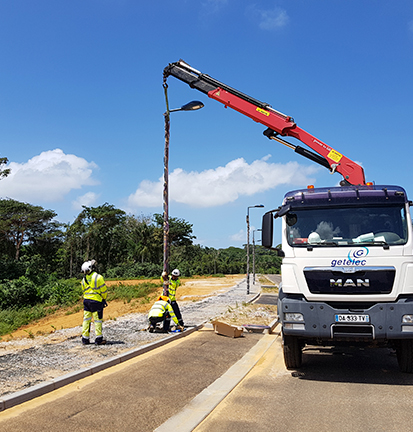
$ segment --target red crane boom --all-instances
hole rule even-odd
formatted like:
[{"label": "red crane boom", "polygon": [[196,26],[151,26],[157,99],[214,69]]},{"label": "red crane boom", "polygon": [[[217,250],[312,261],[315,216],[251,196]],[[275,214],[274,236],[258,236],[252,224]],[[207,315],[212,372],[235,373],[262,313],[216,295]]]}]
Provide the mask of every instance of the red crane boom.
[{"label": "red crane boom", "polygon": [[[169,64],[164,70],[164,79],[171,75],[186,83],[190,86],[206,94],[211,98],[221,102],[225,107],[229,107],[264,125],[269,129],[264,130],[264,135],[291,148],[296,152],[329,169],[332,173],[337,172],[343,176],[342,185],[366,185],[363,167],[358,164],[296,125],[293,118],[275,110],[270,106],[238,91],[193,68],[182,60],[177,62]],[[294,137],[312,149],[315,153],[305,148],[292,144],[280,137]]]}]

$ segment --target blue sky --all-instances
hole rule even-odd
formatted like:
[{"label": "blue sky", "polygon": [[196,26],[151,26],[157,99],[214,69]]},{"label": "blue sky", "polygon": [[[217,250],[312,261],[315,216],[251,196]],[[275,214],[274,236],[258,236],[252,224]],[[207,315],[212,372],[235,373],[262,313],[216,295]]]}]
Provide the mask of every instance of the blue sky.
[{"label": "blue sky", "polygon": [[[0,195],[55,210],[61,222],[72,222],[84,206],[98,206],[106,202],[137,216],[162,212],[162,203],[165,99],[162,84],[162,74],[165,66],[182,58],[193,67],[293,117],[299,126],[364,167],[367,180],[382,184],[398,184],[405,187],[412,200],[413,36],[413,2],[409,0],[276,0],[173,0],[144,1],[120,0],[0,0],[0,157],[8,157],[12,175],[0,181]],[[170,160],[170,216],[182,218],[193,224],[196,243],[211,247],[241,246],[246,243],[246,215],[248,206],[263,204],[266,209],[250,209],[251,230],[260,228],[262,213],[279,206],[285,191],[308,186],[335,186],[342,178],[329,172],[262,135],[264,127],[171,77],[168,81],[169,106],[174,109],[191,100],[201,100],[206,106],[200,111],[171,113]]]}]

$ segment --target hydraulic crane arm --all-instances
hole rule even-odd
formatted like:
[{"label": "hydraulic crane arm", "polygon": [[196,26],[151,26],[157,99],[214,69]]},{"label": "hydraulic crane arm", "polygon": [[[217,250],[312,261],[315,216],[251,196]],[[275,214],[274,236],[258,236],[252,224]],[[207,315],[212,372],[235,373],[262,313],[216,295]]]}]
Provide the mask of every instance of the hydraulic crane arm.
[{"label": "hydraulic crane arm", "polygon": [[[296,152],[329,169],[333,173],[338,171],[343,177],[342,185],[365,185],[364,168],[297,126],[293,118],[275,110],[270,106],[238,91],[193,68],[181,60],[170,64],[164,70],[164,79],[171,75],[186,83],[191,87],[203,92],[211,98],[223,103],[225,107],[229,107],[264,125],[269,129],[264,130],[264,135],[291,148]],[[287,136],[295,138],[302,142],[312,149],[315,153],[305,148],[294,145],[280,137]]]}]

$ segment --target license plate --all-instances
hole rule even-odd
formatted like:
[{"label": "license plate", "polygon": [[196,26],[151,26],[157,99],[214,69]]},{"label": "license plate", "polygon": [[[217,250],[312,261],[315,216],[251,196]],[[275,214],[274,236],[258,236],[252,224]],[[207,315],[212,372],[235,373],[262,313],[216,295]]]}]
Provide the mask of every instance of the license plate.
[{"label": "license plate", "polygon": [[370,322],[369,317],[369,315],[351,314],[336,314],[335,317],[335,322],[344,323],[368,323]]}]

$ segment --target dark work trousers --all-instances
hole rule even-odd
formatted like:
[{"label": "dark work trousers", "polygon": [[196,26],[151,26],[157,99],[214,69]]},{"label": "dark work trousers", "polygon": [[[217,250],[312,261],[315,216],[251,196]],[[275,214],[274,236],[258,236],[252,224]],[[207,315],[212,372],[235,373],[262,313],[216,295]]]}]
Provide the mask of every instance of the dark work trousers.
[{"label": "dark work trousers", "polygon": [[103,302],[96,301],[94,300],[84,299],[83,303],[84,307],[84,310],[91,312],[98,312],[98,315],[99,319],[103,319],[103,308],[104,310]]},{"label": "dark work trousers", "polygon": [[178,305],[176,301],[171,301],[171,305],[176,316],[178,320],[179,325],[183,326],[184,324],[180,310]]},{"label": "dark work trousers", "polygon": [[163,331],[168,332],[170,327],[170,317],[169,313],[165,313],[162,317],[150,317],[149,320],[151,325],[155,328],[156,328],[156,324],[163,321]]}]

